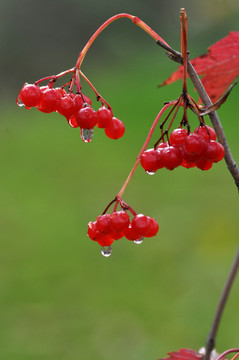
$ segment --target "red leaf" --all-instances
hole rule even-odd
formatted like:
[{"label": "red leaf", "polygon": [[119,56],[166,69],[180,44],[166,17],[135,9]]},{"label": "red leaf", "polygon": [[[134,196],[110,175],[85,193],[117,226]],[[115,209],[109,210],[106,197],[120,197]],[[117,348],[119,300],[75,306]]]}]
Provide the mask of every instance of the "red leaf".
[{"label": "red leaf", "polygon": [[180,350],[173,352],[168,353],[169,356],[167,358],[161,359],[159,360],[200,360],[203,358],[203,354],[199,354],[199,353],[193,350],[189,349],[180,349]]},{"label": "red leaf", "polygon": [[[213,103],[219,99],[220,97],[239,74],[239,32],[230,32],[229,35],[210,46],[207,53],[192,60],[191,62],[198,74],[203,76],[201,80],[207,92]],[[160,85],[161,86],[169,84],[183,77],[183,68],[182,66]]]}]

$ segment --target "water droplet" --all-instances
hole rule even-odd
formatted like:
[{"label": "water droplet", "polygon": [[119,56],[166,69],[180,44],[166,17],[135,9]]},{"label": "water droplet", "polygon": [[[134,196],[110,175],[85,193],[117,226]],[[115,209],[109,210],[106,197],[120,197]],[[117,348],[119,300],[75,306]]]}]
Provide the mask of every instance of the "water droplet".
[{"label": "water droplet", "polygon": [[25,106],[19,98],[18,97],[16,102],[19,107],[24,107]]},{"label": "water droplet", "polygon": [[144,237],[139,238],[141,239],[135,240],[134,239],[134,243],[138,245],[138,244],[142,244],[142,243],[144,239]]},{"label": "water droplet", "polygon": [[93,137],[93,129],[81,129],[81,137],[83,141],[87,143],[91,141]]},{"label": "water droplet", "polygon": [[112,247],[110,246],[105,246],[107,247],[103,247],[101,250],[101,254],[105,257],[107,257],[111,256],[112,252]]},{"label": "water droplet", "polygon": [[156,173],[151,171],[147,171],[145,172],[149,175],[154,175]]}]

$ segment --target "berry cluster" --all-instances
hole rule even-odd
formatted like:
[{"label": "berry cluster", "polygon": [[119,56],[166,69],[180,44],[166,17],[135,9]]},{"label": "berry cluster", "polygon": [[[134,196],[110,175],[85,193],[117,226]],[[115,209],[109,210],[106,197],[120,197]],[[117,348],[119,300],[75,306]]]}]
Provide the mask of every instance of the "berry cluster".
[{"label": "berry cluster", "polygon": [[141,164],[142,166],[148,174],[154,174],[159,169],[164,167],[170,170],[172,170],[180,165],[187,168],[197,167],[202,170],[208,170],[212,167],[213,163],[217,162],[223,159],[225,151],[222,145],[216,141],[216,133],[211,127],[202,124],[195,129],[193,133],[191,133],[187,130],[181,127],[176,129],[171,132],[168,142],[162,142],[154,148],[144,151],[141,157]]},{"label": "berry cluster", "polygon": [[45,113],[58,112],[66,118],[69,125],[74,128],[80,127],[81,131],[82,140],[88,142],[92,140],[93,134],[93,128],[97,125],[98,128],[103,128],[107,137],[114,139],[119,139],[124,135],[125,129],[124,125],[122,121],[113,116],[112,109],[102,105],[96,112],[91,105],[91,99],[81,93],[76,94],[72,92],[67,93],[64,87],[58,88],[53,88],[53,84],[51,81],[48,86],[39,86],[36,84],[25,84],[22,88],[17,99],[17,104],[20,106],[24,106],[28,109],[35,107],[40,111]]},{"label": "berry cluster", "polygon": [[129,240],[134,241],[137,245],[143,242],[144,237],[152,237],[156,235],[158,231],[159,227],[157,222],[154,218],[141,214],[136,214],[135,212],[131,221],[126,209],[118,211],[114,211],[110,214],[106,213],[97,217],[96,221],[88,223],[88,231],[87,233],[91,240],[98,242],[102,248],[102,254],[106,256],[111,254],[111,246],[114,241],[120,239],[124,237]]}]

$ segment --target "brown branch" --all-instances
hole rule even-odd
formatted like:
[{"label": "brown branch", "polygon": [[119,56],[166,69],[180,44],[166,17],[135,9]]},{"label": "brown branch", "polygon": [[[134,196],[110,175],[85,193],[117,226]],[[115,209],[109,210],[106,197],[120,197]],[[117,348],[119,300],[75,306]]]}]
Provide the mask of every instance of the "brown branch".
[{"label": "brown branch", "polygon": [[207,339],[205,356],[204,356],[203,360],[208,360],[210,359],[210,355],[212,351],[215,347],[215,340],[221,317],[227,301],[232,285],[237,273],[239,265],[239,247],[238,249],[231,268],[220,297],[216,311],[212,326],[208,335]]},{"label": "brown branch", "polygon": [[[228,170],[229,170],[234,180],[239,192],[239,169],[236,162],[233,157],[230,148],[228,144],[227,139],[218,115],[216,111],[212,111],[209,115],[211,121],[217,135],[219,141],[223,146],[225,150],[225,154],[224,158],[226,162]],[[189,60],[188,63],[188,74],[191,80],[194,85],[196,90],[205,106],[209,107],[213,105],[198,76],[197,73]],[[167,46],[158,40],[156,43],[160,46],[167,50],[167,54],[172,60],[177,62],[183,65],[183,58],[181,54],[173,49]]]}]

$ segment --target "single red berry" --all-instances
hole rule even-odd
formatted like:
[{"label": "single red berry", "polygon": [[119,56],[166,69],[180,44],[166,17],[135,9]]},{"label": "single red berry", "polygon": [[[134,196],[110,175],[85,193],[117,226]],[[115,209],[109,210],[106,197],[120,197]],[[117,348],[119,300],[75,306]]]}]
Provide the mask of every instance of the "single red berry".
[{"label": "single red berry", "polygon": [[98,242],[100,246],[104,247],[109,246],[114,242],[114,240],[111,236],[107,235],[106,235],[102,237],[98,240],[96,241]]},{"label": "single red berry", "polygon": [[111,124],[104,129],[105,131],[106,136],[112,139],[117,139],[121,138],[124,134],[125,131],[125,127],[122,121],[114,117],[113,116]]},{"label": "single red berry", "polygon": [[97,125],[98,128],[105,128],[111,124],[112,120],[112,113],[109,109],[104,106],[103,106],[99,108],[97,112],[98,116],[98,120]]},{"label": "single red berry", "polygon": [[150,219],[148,216],[141,214],[137,214],[132,220],[131,222],[132,230],[139,234],[139,235],[144,236],[146,235],[150,228]]},{"label": "single red berry", "polygon": [[45,87],[47,88],[44,87],[40,88],[41,92],[41,99],[39,105],[37,106],[38,110],[43,111],[41,112],[49,113],[55,111],[56,111],[57,106],[57,102],[60,100],[61,96],[58,90],[57,90],[53,88]]},{"label": "single red berry", "polygon": [[205,140],[201,136],[196,134],[197,133],[192,133],[186,138],[185,143],[185,147],[188,153],[193,154],[202,154],[206,146],[206,144]]},{"label": "single red berry", "polygon": [[75,104],[75,112],[79,111],[83,106],[84,103],[83,100],[82,96],[80,94],[76,94],[72,93],[71,95],[70,93],[70,96],[74,102]]},{"label": "single red berry", "polygon": [[203,125],[198,127],[193,131],[198,135],[199,135],[205,139],[207,141],[212,140],[216,140],[216,133],[213,128],[207,125],[203,126]]},{"label": "single red berry", "polygon": [[190,169],[188,168],[192,168],[196,166],[197,165],[193,162],[187,162],[183,157],[183,160],[181,166]]},{"label": "single red berry", "polygon": [[87,106],[82,108],[75,114],[76,120],[79,126],[83,129],[92,129],[96,124],[98,120],[98,118],[97,114],[94,110],[94,109],[89,106]]},{"label": "single red berry", "polygon": [[130,219],[128,213],[124,211],[116,211],[118,212],[113,212],[110,217],[111,217],[111,224],[112,230],[116,232],[120,232],[124,231],[124,230],[128,225],[130,223]]},{"label": "single red berry", "polygon": [[208,141],[207,144],[205,151],[203,153],[203,157],[207,160],[214,162],[217,162],[223,159],[225,152],[224,148],[221,144],[216,141],[212,140],[213,141]]},{"label": "single red berry", "polygon": [[76,107],[74,101],[70,95],[65,95],[67,96],[61,97],[61,98],[57,103],[57,108],[56,110],[61,114],[67,118],[70,118],[75,112]]},{"label": "single red berry", "polygon": [[87,234],[90,238],[92,240],[96,241],[100,238],[100,234],[96,227],[96,222],[89,222],[88,225],[88,230]]},{"label": "single red berry", "polygon": [[196,164],[196,167],[202,170],[208,170],[212,167],[213,163],[213,162],[210,161],[205,159],[203,159],[199,160]]},{"label": "single red berry", "polygon": [[101,232],[105,234],[108,234],[112,232],[111,225],[111,218],[110,214],[104,214],[102,215],[97,217],[96,222],[96,229]]},{"label": "single red berry", "polygon": [[73,115],[71,118],[67,119],[68,123],[72,128],[76,128],[79,127],[79,126],[76,120],[76,117]]},{"label": "single red berry", "polygon": [[163,142],[158,145],[156,150],[159,150],[165,148],[169,146],[169,143],[167,142]]},{"label": "single red berry", "polygon": [[184,143],[188,135],[188,131],[185,129],[181,128],[177,128],[172,131],[170,135],[170,144],[178,146]]},{"label": "single red berry", "polygon": [[172,170],[177,167],[181,165],[183,158],[182,151],[181,153],[180,149],[174,146],[169,146],[162,149],[162,153],[164,165],[167,169]]},{"label": "single red berry", "polygon": [[133,224],[129,223],[128,227],[124,229],[124,235],[127,239],[132,241],[139,240],[142,236],[132,229],[132,225]]},{"label": "single red berry", "polygon": [[180,147],[181,152],[183,156],[183,161],[181,165],[185,167],[188,167],[184,165],[188,164],[190,165],[189,167],[194,167],[190,164],[194,165],[202,158],[202,154],[200,154],[188,153],[186,149],[185,144],[181,144],[183,145]]},{"label": "single red berry", "polygon": [[151,237],[155,236],[158,232],[159,228],[159,226],[157,222],[154,218],[149,217],[150,221],[150,225],[149,229],[145,235],[145,237]]},{"label": "single red berry", "polygon": [[146,172],[153,174],[160,168],[162,168],[164,165],[162,161],[162,156],[159,151],[152,149],[148,149],[142,153],[140,161],[142,166]]},{"label": "single red berry", "polygon": [[23,86],[19,94],[18,99],[27,107],[34,107],[38,105],[39,105],[41,98],[41,92],[39,86],[38,86],[34,84],[27,84]]}]

